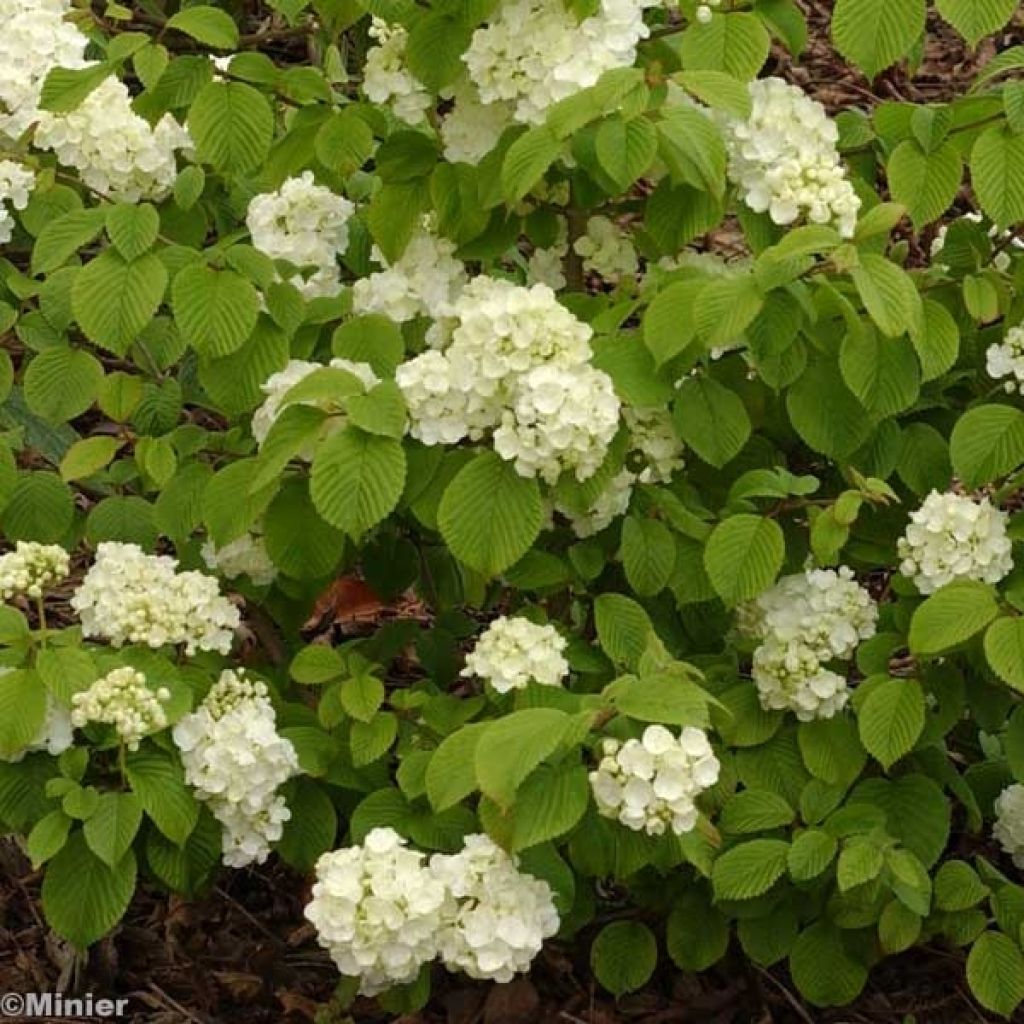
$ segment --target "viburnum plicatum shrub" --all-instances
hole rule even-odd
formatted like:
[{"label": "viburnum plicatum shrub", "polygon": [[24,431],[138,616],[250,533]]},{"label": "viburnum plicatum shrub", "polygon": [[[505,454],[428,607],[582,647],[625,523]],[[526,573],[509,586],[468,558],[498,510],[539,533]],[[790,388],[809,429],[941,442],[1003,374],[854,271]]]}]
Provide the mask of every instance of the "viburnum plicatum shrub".
[{"label": "viburnum plicatum shrub", "polygon": [[[589,955],[597,981],[615,996],[645,985],[656,969],[710,970],[732,947],[819,1007],[855,1001],[876,963],[922,942],[964,950],[969,987],[986,1009],[1008,1016],[1024,998],[1024,408],[1024,187],[1023,48],[1007,48],[982,65],[968,93],[931,106],[886,99],[833,113],[776,73],[805,49],[807,28],[795,2],[606,0],[272,0],[265,7],[0,0],[0,822],[44,873],[41,908],[55,933],[84,948],[118,926],[140,879],[190,897],[211,888],[220,872],[282,859],[312,888],[306,916],[345,980],[338,999],[375,994],[395,1013],[422,1006],[441,970],[502,983],[527,970],[549,941]],[[830,29],[837,53],[869,76],[922,53],[926,0],[836,0]],[[316,628],[338,578],[361,578],[391,612],[364,628]],[[1012,18],[1014,0],[935,0],[934,12],[974,45]]]}]

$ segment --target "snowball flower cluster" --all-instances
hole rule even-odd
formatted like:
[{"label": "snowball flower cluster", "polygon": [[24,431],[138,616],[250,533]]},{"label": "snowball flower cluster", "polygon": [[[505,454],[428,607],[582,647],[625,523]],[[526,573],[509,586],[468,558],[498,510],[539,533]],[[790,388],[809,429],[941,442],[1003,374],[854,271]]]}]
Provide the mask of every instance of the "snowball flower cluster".
[{"label": "snowball flower cluster", "polygon": [[1009,378],[1003,383],[1007,393],[1024,392],[1024,324],[1009,328],[1002,342],[990,345],[986,353],[986,370],[989,376],[995,379]]},{"label": "snowball flower cluster", "polygon": [[803,215],[815,223],[833,223],[844,237],[852,237],[861,203],[847,177],[836,147],[839,132],[822,105],[780,78],[767,78],[750,82],[752,113],[748,119],[726,118],[722,123],[729,160],[728,176],[738,186],[742,200],[756,212],[768,212],[776,224],[791,224]]},{"label": "snowball flower cluster", "polygon": [[545,685],[556,686],[561,684],[569,672],[569,666],[563,654],[568,643],[551,624],[536,624],[525,618],[503,616],[494,620],[480,636],[474,648],[467,656],[463,676],[475,676],[485,680],[500,694],[524,688],[532,681]]},{"label": "snowball flower cluster", "polygon": [[[288,393],[298,384],[314,372],[324,369],[324,364],[302,360],[290,360],[282,370],[271,375],[261,388],[267,399],[253,414],[251,426],[253,436],[260,445],[265,441],[276,419],[290,403],[286,401]],[[381,382],[368,363],[356,362],[339,357],[331,360],[327,367],[344,371],[356,378],[367,392]],[[307,461],[312,459],[315,441],[298,452],[296,456]],[[333,404],[325,400],[317,401],[307,400],[297,403],[328,409]],[[327,431],[340,429],[344,424],[343,417],[337,416],[326,427]],[[348,393],[339,397],[340,402]]]},{"label": "snowball flower cluster", "polygon": [[662,835],[668,830],[679,836],[695,829],[699,815],[694,801],[701,792],[715,785],[719,777],[720,765],[704,732],[694,727],[683,727],[679,738],[663,725],[649,725],[640,740],[630,739],[623,743],[609,737],[603,741],[603,756],[596,770],[590,773],[590,783],[598,810],[602,816],[614,819],[634,831],[644,831],[650,835]]},{"label": "snowball flower cluster", "polygon": [[28,203],[29,196],[35,185],[35,175],[20,164],[10,160],[0,160],[0,245],[10,242],[15,224],[11,210],[24,210]]},{"label": "snowball flower cluster", "polygon": [[702,24],[707,24],[712,20],[713,14],[713,9],[720,6],[722,0],[708,0],[697,5],[696,12],[696,20]]},{"label": "snowball flower cluster", "polygon": [[216,579],[195,571],[177,572],[177,560],[169,556],[147,556],[137,545],[105,541],[98,546],[95,560],[71,600],[71,606],[80,616],[84,637],[104,637],[115,645],[141,644],[156,648],[166,645],[184,645],[187,655],[199,650],[228,653],[240,618],[238,609],[220,594]]},{"label": "snowball flower cluster", "polygon": [[512,112],[509,104],[500,102],[485,104],[481,102],[475,89],[469,82],[461,82],[452,90],[453,108],[441,121],[440,131],[445,159],[451,162],[461,162],[476,165],[493,149],[512,120]]},{"label": "snowball flower cluster", "polygon": [[993,830],[993,835],[1018,868],[1024,869],[1024,784],[1013,784],[1003,790],[995,802],[996,821]]},{"label": "snowball flower cluster", "polygon": [[595,216],[588,219],[585,234],[576,240],[573,247],[576,254],[583,258],[583,270],[594,273],[608,281],[616,281],[622,278],[635,277],[639,270],[638,258],[630,236],[611,220],[603,216]]},{"label": "snowball flower cluster", "polygon": [[290,810],[276,790],[299,771],[297,754],[290,741],[277,733],[275,713],[264,684],[247,679],[242,673],[225,670],[196,711],[183,717],[173,728],[173,739],[181,753],[186,782],[195,789],[197,798],[206,802],[221,825],[223,862],[231,868],[264,862],[270,854],[270,845],[281,838],[284,823],[290,819]]},{"label": "snowball flower cluster", "polygon": [[464,265],[454,257],[455,244],[434,234],[425,226],[415,233],[399,259],[390,265],[375,245],[372,250],[373,259],[385,268],[357,281],[353,285],[353,308],[356,313],[379,313],[400,324],[421,316],[437,319],[450,315],[452,305],[465,285],[467,278]]},{"label": "snowball flower cluster", "polygon": [[449,912],[449,896],[444,882],[432,873],[422,853],[408,849],[404,840],[390,828],[376,828],[369,832],[362,844],[322,854],[316,866],[316,879],[305,915],[316,927],[321,945],[329,950],[341,974],[360,978],[360,993],[372,996],[394,985],[413,981],[423,964],[437,956],[437,938],[443,916]]},{"label": "snowball flower cluster", "polygon": [[646,463],[638,476],[640,483],[664,483],[669,481],[674,474],[684,466],[683,452],[684,447],[673,424],[671,411],[661,407],[638,407],[624,406],[623,416],[630,433],[630,449]]},{"label": "snowball flower cluster", "polygon": [[560,923],[550,887],[547,883],[519,871],[517,862],[484,834],[467,836],[461,853],[453,855],[435,854],[430,861],[431,872],[443,882],[455,903],[454,912],[448,915],[438,937],[439,952],[445,967],[452,971],[462,971],[472,978],[503,983],[511,981],[515,975],[526,971],[541,949],[544,940],[557,932]]},{"label": "snowball flower cluster", "polygon": [[269,586],[277,576],[277,570],[268,553],[262,536],[252,533],[246,533],[218,549],[211,539],[206,541],[201,550],[201,554],[208,568],[228,579],[233,579],[246,574],[256,586]]},{"label": "snowball flower cluster", "polygon": [[61,164],[77,169],[83,182],[92,189],[131,202],[143,199],[163,199],[171,190],[177,175],[176,151],[191,146],[190,134],[168,113],[154,127],[132,110],[131,97],[126,85],[111,76],[93,90],[78,108],[66,114],[40,113],[34,139],[36,147],[53,151]]},{"label": "snowball flower cluster", "polygon": [[406,67],[405,60],[408,32],[403,26],[390,24],[374,16],[369,32],[376,44],[367,51],[363,73],[363,92],[371,102],[391,105],[396,117],[410,124],[419,124],[431,103],[431,97],[424,87]]},{"label": "snowball flower cluster", "polygon": [[35,599],[41,598],[45,590],[67,577],[70,566],[70,555],[59,545],[46,545],[35,542],[17,541],[15,550],[0,556],[0,598],[8,600],[17,595],[23,595]]},{"label": "snowball flower cluster", "polygon": [[448,970],[463,970],[472,977],[505,982],[529,967],[545,939],[556,932],[560,922],[548,884],[519,871],[517,862],[483,835],[467,836],[463,851],[454,855],[435,854],[428,862],[422,853],[413,851],[392,828],[380,827],[371,830],[360,845],[323,854],[317,863],[312,898],[305,911],[342,974],[360,979],[360,993],[372,996],[392,986],[412,981],[423,965],[440,956]]},{"label": "snowball flower cluster", "polygon": [[[347,250],[349,242],[349,222],[355,208],[349,200],[314,182],[312,171],[305,171],[301,176],[288,178],[276,192],[258,194],[250,201],[246,216],[246,223],[254,247],[272,259],[288,261],[297,268],[315,267],[312,287],[321,294],[332,281],[334,292],[340,288],[340,274],[336,259]],[[293,282],[305,292],[308,282],[293,278]]]},{"label": "snowball flower cluster", "polygon": [[622,469],[600,493],[589,508],[582,513],[561,504],[555,504],[555,510],[568,519],[574,534],[582,539],[595,535],[608,527],[614,521],[626,513],[629,507],[637,477],[628,469]]},{"label": "snowball flower cluster", "polygon": [[566,470],[572,470],[580,481],[592,475],[600,465],[619,424],[619,404],[609,377],[589,364],[591,330],[562,306],[548,286],[519,287],[510,282],[482,276],[473,280],[452,307],[450,339],[444,351],[431,350],[400,366],[395,377],[409,408],[412,435],[426,444],[454,443],[467,436],[478,440],[490,428],[497,453],[515,464],[520,475],[554,481]]},{"label": "snowball flower cluster", "polygon": [[953,580],[968,579],[994,584],[1003,579],[1013,568],[1012,544],[1007,532],[1007,514],[991,504],[987,497],[977,501],[966,495],[931,491],[919,509],[913,512],[903,537],[898,542],[901,574],[912,579],[921,594],[931,594]]},{"label": "snowball flower cluster", "polygon": [[843,566],[838,570],[813,569],[783,578],[775,586],[737,611],[740,631],[762,642],[754,652],[752,673],[762,707],[768,710],[791,710],[802,721],[831,717],[845,706],[850,696],[846,677],[828,668],[829,663],[852,659],[860,642],[875,635],[878,607],[867,591],[857,583],[850,568]]},{"label": "snowball flower cluster", "polygon": [[163,705],[170,699],[170,691],[164,687],[153,690],[148,686],[145,675],[128,665],[113,670],[105,676],[97,680],[85,691],[74,694],[72,700],[71,724],[79,729],[91,722],[113,725],[123,744],[131,751],[137,750],[143,738],[166,727],[169,722]]},{"label": "snowball flower cluster", "polygon": [[476,30],[463,59],[483,103],[509,102],[515,120],[525,123],[541,123],[549,106],[595,84],[604,72],[635,63],[637,43],[650,33],[643,20],[644,9],[655,5],[659,0],[601,0],[595,12],[580,22],[565,4],[536,0],[504,0],[487,25]]},{"label": "snowball flower cluster", "polygon": [[38,103],[43,82],[51,68],[60,67],[73,69],[85,66],[84,54],[88,41],[75,25],[64,19],[71,8],[70,0],[0,0],[0,22],[5,30],[0,35],[0,135],[12,140],[18,139],[39,116]]}]

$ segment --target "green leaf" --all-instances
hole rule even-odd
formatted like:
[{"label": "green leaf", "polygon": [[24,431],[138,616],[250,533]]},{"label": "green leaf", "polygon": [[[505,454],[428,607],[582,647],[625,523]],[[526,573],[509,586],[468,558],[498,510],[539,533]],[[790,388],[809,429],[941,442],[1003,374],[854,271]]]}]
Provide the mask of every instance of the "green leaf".
[{"label": "green leaf", "polygon": [[619,921],[605,926],[596,937],[591,948],[590,962],[596,978],[602,986],[616,996],[637,990],[647,983],[654,971],[657,961],[657,943],[653,934],[647,926],[638,922]]},{"label": "green leaf", "polygon": [[983,211],[1002,229],[1024,218],[1024,136],[1015,134],[1008,128],[997,125],[985,131],[977,140],[971,153],[970,162],[971,177],[977,197]]},{"label": "green leaf", "polygon": [[751,13],[731,13],[729,17],[715,17],[707,24],[693,23],[682,34],[680,45],[680,56],[685,70],[721,71],[743,81],[754,78],[761,69],[769,54],[771,39],[760,18]]},{"label": "green leaf", "polygon": [[819,876],[831,863],[836,853],[838,844],[835,838],[824,830],[816,829],[808,829],[796,835],[787,854],[787,866],[790,875],[795,882],[808,881]]},{"label": "green leaf", "polygon": [[959,580],[946,585],[930,597],[916,609],[911,620],[909,635],[909,646],[912,653],[922,656],[936,655],[964,643],[987,626],[999,613],[994,590],[984,583],[968,580]]},{"label": "green leaf", "polygon": [[287,481],[268,506],[263,519],[264,539],[268,555],[277,567],[285,574],[296,579],[322,579],[330,575],[344,555],[345,535],[320,517],[310,497],[307,481],[300,479]]},{"label": "green leaf", "polygon": [[427,767],[425,776],[427,796],[432,807],[438,813],[453,806],[476,790],[475,754],[485,723],[466,725],[445,738],[434,752]]},{"label": "green leaf", "polygon": [[123,257],[129,261],[137,258],[150,249],[156,240],[159,232],[159,216],[155,208],[149,203],[130,204],[118,203],[108,209],[106,217],[106,228],[111,241]]},{"label": "green leaf", "polygon": [[[643,317],[643,334],[645,344],[653,356],[658,368],[684,351],[696,336],[696,326],[694,310],[697,297],[707,286],[706,280],[700,278],[673,283],[658,293]],[[694,378],[699,381],[707,378]]]},{"label": "green leaf", "polygon": [[637,666],[653,634],[653,627],[647,614],[637,602],[623,595],[612,593],[598,595],[594,603],[595,623],[598,639],[604,652],[614,661],[631,669]]},{"label": "green leaf", "polygon": [[378,678],[369,674],[360,674],[343,681],[340,690],[340,701],[345,712],[358,721],[369,722],[379,709],[386,695],[384,685]]},{"label": "green leaf", "polygon": [[753,324],[764,304],[764,296],[752,274],[711,281],[701,292],[699,301],[695,309],[698,331],[708,347],[726,347],[743,339],[744,332]]},{"label": "green leaf", "polygon": [[805,443],[814,450],[838,459],[843,459],[861,446],[871,432],[871,423],[866,411],[843,381],[838,366],[828,360],[821,360],[805,372],[789,390],[786,397],[786,405],[793,427]]},{"label": "green leaf", "polygon": [[922,919],[898,900],[892,900],[886,906],[879,919],[878,927],[880,943],[884,952],[891,955],[908,949],[917,943],[922,930]]},{"label": "green leaf", "polygon": [[158,257],[148,253],[133,261],[126,261],[115,249],[108,249],[77,273],[72,290],[72,310],[83,332],[89,340],[119,356],[125,355],[141,331],[150,323],[161,303],[167,283],[167,271]]},{"label": "green leaf", "polygon": [[47,814],[36,823],[28,834],[26,842],[26,850],[33,867],[36,869],[56,855],[64,846],[74,820],[62,810],[58,809]]},{"label": "green leaf", "polygon": [[722,134],[711,120],[695,107],[679,106],[668,109],[657,125],[657,149],[675,184],[690,186],[721,197],[725,185],[726,153]]},{"label": "green leaf", "polygon": [[887,769],[912,750],[923,730],[925,722],[925,700],[920,686],[915,680],[894,679],[883,680],[872,687],[858,712],[860,736],[865,748]]},{"label": "green leaf", "polygon": [[109,792],[101,794],[95,811],[85,823],[83,830],[84,837],[89,848],[97,857],[111,868],[115,868],[130,848],[140,826],[142,818],[142,806],[137,796],[131,792],[122,793]]},{"label": "green leaf", "polygon": [[354,112],[335,113],[321,125],[317,133],[315,143],[317,157],[326,167],[344,176],[351,174],[360,168],[372,154],[374,140],[372,131],[364,120]]},{"label": "green leaf", "polygon": [[762,895],[771,889],[786,870],[789,845],[786,841],[771,839],[756,839],[733,846],[715,860],[712,873],[712,882],[716,898],[720,900],[746,900]]},{"label": "green leaf", "polygon": [[104,377],[102,363],[87,352],[61,345],[43,350],[32,359],[25,373],[24,390],[26,404],[36,414],[51,423],[60,423],[73,419],[88,409],[95,400]]},{"label": "green leaf", "polygon": [[525,780],[516,795],[513,818],[512,851],[519,851],[561,837],[573,829],[583,817],[590,803],[591,792],[586,768],[581,765],[564,764],[550,768],[542,767]]},{"label": "green leaf", "polygon": [[702,889],[692,887],[687,889],[673,906],[666,925],[666,948],[673,962],[682,970],[690,972],[702,972],[723,958],[728,947],[730,932],[728,919],[712,905]]},{"label": "green leaf", "polygon": [[768,790],[758,789],[748,789],[733,795],[727,799],[722,808],[719,820],[719,825],[723,831],[730,834],[739,835],[780,828],[791,824],[794,819],[794,811],[782,797]]},{"label": "green leaf", "polygon": [[110,931],[123,915],[135,891],[136,863],[131,850],[112,869],[89,849],[81,832],[76,832],[48,866],[42,885],[42,904],[47,921],[54,931],[80,949],[84,949]]},{"label": "green leaf", "polygon": [[624,120],[618,117],[613,117],[603,123],[598,130],[595,141],[596,154],[601,168],[621,190],[625,190],[649,168],[656,154],[658,143],[657,133],[651,122],[643,117]]},{"label": "green leaf", "polygon": [[829,719],[821,719],[800,724],[798,730],[798,743],[802,758],[808,770],[814,777],[832,785],[849,785],[860,775],[866,761],[866,754],[859,739],[857,723],[850,717],[837,715]]},{"label": "green leaf", "polygon": [[1005,682],[1016,690],[1024,692],[1024,618],[999,618],[990,625],[986,632],[984,640],[984,648],[987,660],[993,671]]},{"label": "green leaf", "polygon": [[33,248],[31,269],[34,275],[48,274],[65,264],[78,251],[91,243],[102,231],[106,221],[106,212],[102,206],[85,209],[76,209],[48,221],[37,237]]},{"label": "green leaf", "polygon": [[226,172],[241,173],[256,167],[267,157],[273,136],[274,122],[272,109],[263,95],[250,85],[237,82],[212,82],[203,87],[192,104],[188,118],[188,127],[195,144],[198,159]]},{"label": "green leaf", "polygon": [[389,712],[381,712],[367,723],[357,721],[352,723],[350,734],[350,745],[353,764],[357,767],[370,764],[382,757],[390,748],[396,739],[398,725],[396,716]]},{"label": "green leaf", "polygon": [[977,905],[989,896],[990,890],[981,880],[974,868],[964,861],[952,860],[942,864],[935,876],[934,883],[935,906],[937,910],[954,912],[968,909]]},{"label": "green leaf", "polygon": [[185,783],[181,767],[174,756],[151,745],[126,756],[126,778],[146,813],[166,838],[180,846],[185,843],[195,827],[199,817],[199,806]]},{"label": "green leaf", "polygon": [[[451,16],[436,10],[416,20],[409,34],[405,52],[405,59],[412,74],[432,92],[438,92],[455,81],[464,70],[462,56],[468,48],[472,34],[471,19]],[[459,5],[454,6],[457,14]]]},{"label": "green leaf", "polygon": [[346,406],[348,421],[353,425],[369,433],[400,439],[404,435],[406,422],[406,405],[401,391],[393,381],[383,381],[365,394],[357,394],[348,399]]},{"label": "green leaf", "polygon": [[916,141],[906,140],[897,147],[890,156],[887,168],[887,174],[893,199],[903,205],[918,229],[940,217],[954,201],[963,174],[963,165],[959,151],[953,143],[947,142],[931,153],[925,153]]},{"label": "green leaf", "polygon": [[711,582],[719,596],[729,605],[757,597],[773,583],[781,569],[785,554],[785,540],[781,529],[774,520],[754,515],[743,514],[728,518],[715,528],[708,540],[704,556],[704,564]]},{"label": "green leaf", "polygon": [[603,694],[621,714],[639,721],[688,726],[706,729],[709,723],[709,696],[694,681],[666,672],[637,677],[628,675],[620,678],[606,688]]},{"label": "green leaf", "polygon": [[712,70],[691,70],[680,72],[676,77],[679,83],[703,103],[711,108],[724,111],[742,120],[747,120],[751,114],[752,104],[748,85],[729,74]]},{"label": "green leaf", "polygon": [[955,28],[973,48],[984,37],[1001,29],[1009,22],[1018,6],[1017,0],[936,0],[936,8],[941,16]]},{"label": "green leaf", "polygon": [[398,502],[404,486],[406,467],[405,455],[400,443],[395,439],[368,434],[353,427],[348,427],[324,440],[318,448],[313,462],[310,491],[314,505],[325,520],[355,538],[360,537],[389,514]]},{"label": "green leaf", "polygon": [[347,670],[345,662],[334,648],[320,644],[306,646],[296,654],[289,667],[289,675],[298,683],[306,685],[321,685],[344,676]]},{"label": "green leaf", "polygon": [[664,589],[672,575],[675,563],[676,551],[673,535],[665,524],[657,520],[630,516],[624,520],[622,528],[622,560],[627,579],[633,590],[640,596],[653,596]]},{"label": "green leaf", "polygon": [[227,50],[235,50],[238,46],[239,36],[238,29],[233,19],[224,11],[212,6],[198,5],[180,10],[167,19],[165,29],[175,29],[210,47]]},{"label": "green leaf", "polygon": [[8,541],[31,540],[47,543],[58,543],[70,527],[74,516],[74,497],[69,487],[53,473],[38,471],[21,475],[3,510],[2,529]]},{"label": "green leaf", "polygon": [[735,393],[707,376],[685,378],[673,407],[673,420],[680,438],[706,462],[716,468],[721,468],[739,454],[751,435],[751,423],[743,402]]},{"label": "green leaf", "polygon": [[487,576],[494,576],[516,563],[531,547],[543,525],[543,509],[537,480],[520,477],[512,464],[503,460],[495,452],[483,452],[463,467],[445,490],[438,511],[438,526],[453,555],[466,565]]},{"label": "green leaf", "polygon": [[840,53],[861,68],[870,79],[906,55],[925,30],[926,12],[925,0],[836,0],[831,23],[832,38]]},{"label": "green leaf", "polygon": [[967,978],[973,995],[987,1009],[1008,1018],[1024,999],[1024,956],[1016,943],[1008,937],[998,932],[985,931],[974,944],[967,958]]},{"label": "green leaf", "polygon": [[40,109],[54,114],[66,114],[76,110],[88,97],[113,72],[113,64],[103,62],[76,69],[57,66],[50,70],[43,81],[39,102]]},{"label": "green leaf", "polygon": [[909,774],[892,781],[876,778],[868,779],[857,786],[849,797],[849,804],[872,805],[885,811],[887,819],[886,830],[926,865],[930,867],[939,859],[948,841],[950,826],[950,808],[948,800],[937,783],[919,774]]},{"label": "green leaf", "polygon": [[837,866],[837,881],[840,892],[844,892],[877,878],[882,871],[884,860],[882,848],[870,839],[853,836],[846,844],[840,854]]},{"label": "green leaf", "polygon": [[111,462],[123,443],[120,439],[113,437],[97,436],[86,438],[77,442],[70,447],[60,463],[60,475],[63,480],[68,481],[87,478],[105,467]]},{"label": "green leaf", "polygon": [[515,203],[524,197],[541,179],[546,171],[561,153],[563,143],[547,125],[539,125],[528,130],[510,146],[505,156],[501,171],[502,193],[506,202]]},{"label": "green leaf", "polygon": [[25,669],[0,672],[0,757],[7,758],[20,752],[35,739],[42,729],[45,719],[47,704],[46,692],[41,680],[35,671]]},{"label": "green leaf", "polygon": [[255,328],[260,308],[260,299],[255,287],[244,277],[231,270],[219,271],[196,263],[179,270],[172,284],[171,298],[176,322],[183,336],[201,355],[213,357],[227,356],[241,347]]},{"label": "green leaf", "polygon": [[950,437],[950,453],[954,470],[968,488],[977,488],[1013,471],[1024,462],[1024,412],[1007,405],[982,405],[970,410],[959,418]]},{"label": "green leaf", "polygon": [[868,974],[866,967],[848,952],[843,941],[843,932],[830,922],[818,921],[801,932],[790,954],[789,965],[793,980],[802,996],[815,1006],[842,1006],[853,1002],[864,988]]},{"label": "green leaf", "polygon": [[292,817],[285,825],[283,835],[276,848],[283,860],[297,870],[304,872],[312,871],[319,857],[334,846],[338,826],[337,813],[330,797],[322,786],[312,779],[299,778],[291,785],[286,793],[286,800]]},{"label": "green leaf", "polygon": [[905,333],[916,333],[923,323],[923,310],[921,298],[912,280],[904,270],[883,256],[872,253],[861,253],[859,266],[851,273],[860,296],[872,319],[885,336],[895,338]]},{"label": "green leaf", "polygon": [[951,313],[941,304],[933,300],[926,299],[923,304],[924,317],[922,330],[911,337],[922,367],[922,379],[926,382],[937,378],[953,367],[959,354],[960,332],[956,322]]},{"label": "green leaf", "polygon": [[517,789],[532,771],[558,748],[571,723],[570,717],[564,712],[549,708],[532,708],[514,712],[488,723],[483,730],[475,750],[475,770],[477,782],[482,792],[503,807],[511,806],[515,798]]}]

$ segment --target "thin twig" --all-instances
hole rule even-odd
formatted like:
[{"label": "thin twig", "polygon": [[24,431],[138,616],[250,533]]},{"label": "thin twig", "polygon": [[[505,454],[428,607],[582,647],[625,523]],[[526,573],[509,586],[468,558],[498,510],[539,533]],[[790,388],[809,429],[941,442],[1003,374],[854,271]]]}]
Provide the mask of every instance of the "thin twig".
[{"label": "thin twig", "polygon": [[755,970],[777,988],[794,1010],[806,1024],[817,1024],[809,1015],[801,1003],[788,989],[784,984],[777,979],[767,970],[755,964]]}]

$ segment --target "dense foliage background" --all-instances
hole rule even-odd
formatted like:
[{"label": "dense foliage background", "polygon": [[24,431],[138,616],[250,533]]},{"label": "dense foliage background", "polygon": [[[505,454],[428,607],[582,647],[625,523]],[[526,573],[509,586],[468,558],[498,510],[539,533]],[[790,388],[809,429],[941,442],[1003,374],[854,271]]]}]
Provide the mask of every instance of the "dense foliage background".
[{"label": "dense foliage background", "polygon": [[[925,947],[955,971],[953,1020],[1012,1015],[1024,998],[1024,580],[1020,568],[1024,355],[1024,92],[1015,0],[719,0],[321,0],[250,4],[67,4],[60,0],[0,0],[0,534],[0,822],[32,864],[40,918],[87,977],[117,987],[117,929],[151,931],[168,906],[201,932],[214,890],[265,929],[233,895],[270,876],[301,943],[324,945],[343,975],[328,1008],[292,995],[279,1012],[341,1021],[358,993],[355,1013],[414,1014],[458,975],[507,982],[540,955],[550,978],[587,968],[609,1000],[652,987],[685,1003],[691,974],[743,978],[745,1014],[774,1000],[806,1020],[857,1000],[890,957]],[[935,74],[936,47],[963,58]]]}]

